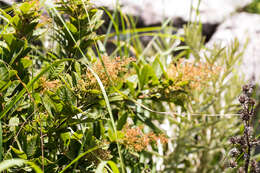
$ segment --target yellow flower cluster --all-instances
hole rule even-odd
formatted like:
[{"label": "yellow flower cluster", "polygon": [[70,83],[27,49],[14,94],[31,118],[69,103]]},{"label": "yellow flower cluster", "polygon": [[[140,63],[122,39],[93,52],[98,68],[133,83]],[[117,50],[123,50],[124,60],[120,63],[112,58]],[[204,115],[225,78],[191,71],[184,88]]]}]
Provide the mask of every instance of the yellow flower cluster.
[{"label": "yellow flower cluster", "polygon": [[130,125],[125,125],[122,131],[123,131],[124,134],[123,143],[127,148],[132,149],[136,151],[141,151],[147,148],[148,145],[159,140],[164,144],[167,143],[168,139],[163,135],[158,136],[152,132],[146,134],[142,132],[143,127],[137,127],[133,128],[128,126]]},{"label": "yellow flower cluster", "polygon": [[173,64],[168,68],[167,73],[168,77],[172,78],[173,79],[178,82],[188,82],[190,87],[193,89],[199,89],[204,86],[207,86],[207,83],[211,80],[215,79],[219,73],[221,68],[217,66],[211,65],[207,63],[200,62],[194,63],[196,62],[185,62],[184,60],[180,60],[177,64]]},{"label": "yellow flower cluster", "polygon": [[[102,61],[99,59],[97,60],[95,64],[93,64],[92,68],[94,71],[99,77],[105,87],[107,87],[111,85],[111,83],[108,77],[109,76],[112,82],[113,81],[115,83],[120,80],[123,80],[119,76],[120,73],[124,73],[127,72],[127,68],[125,67],[131,62],[136,60],[133,58],[125,58],[121,59],[120,57],[113,59],[108,58],[110,57],[104,56],[102,58]],[[87,70],[85,75],[83,75],[83,79],[87,79],[85,80],[79,81],[81,86],[84,86],[85,89],[99,89],[99,86],[96,79],[92,73],[88,70]],[[103,66],[102,62],[103,60],[104,65],[104,66]],[[104,67],[105,66],[106,70],[106,72],[104,68]],[[106,73],[107,70],[107,75]]]}]

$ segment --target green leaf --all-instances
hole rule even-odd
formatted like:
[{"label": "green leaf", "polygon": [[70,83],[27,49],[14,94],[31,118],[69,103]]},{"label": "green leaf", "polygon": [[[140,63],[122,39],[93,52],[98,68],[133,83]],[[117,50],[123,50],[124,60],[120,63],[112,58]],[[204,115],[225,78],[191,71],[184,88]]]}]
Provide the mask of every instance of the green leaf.
[{"label": "green leaf", "polygon": [[9,47],[10,47],[12,43],[15,39],[16,38],[12,35],[14,34],[4,34],[3,36],[3,40],[5,40]]},{"label": "green leaf", "polygon": [[[95,172],[96,173],[105,173],[104,170],[105,167],[107,163],[107,161],[101,161],[101,162],[98,166]],[[106,170],[106,172],[107,172],[107,171]]]},{"label": "green leaf", "polygon": [[25,2],[21,4],[20,9],[23,14],[25,14],[29,13],[31,8],[32,8],[32,5],[30,4],[31,3]]},{"label": "green leaf", "polygon": [[116,141],[116,136],[112,129],[109,128],[108,131],[108,136],[110,140],[110,142],[112,142]]},{"label": "green leaf", "polygon": [[51,161],[44,157],[44,158],[41,156],[35,160],[36,163],[36,160],[38,164],[39,163],[41,165],[45,164],[44,165],[46,166],[50,164],[54,164],[55,163]]},{"label": "green leaf", "polygon": [[18,159],[9,159],[11,160],[6,160],[0,163],[0,172],[1,172],[8,169],[9,168],[16,166],[22,166],[24,164],[30,165],[36,172],[37,173],[43,173],[43,171],[36,165],[32,162],[26,161],[28,160]]},{"label": "green leaf", "polygon": [[27,143],[26,152],[28,156],[28,157],[32,157],[36,152],[38,146],[37,145],[37,139],[39,139],[39,137],[36,133],[36,135],[27,135]]},{"label": "green leaf", "polygon": [[65,75],[66,82],[68,82],[69,86],[72,87],[73,87],[73,81],[72,77],[68,74]]},{"label": "green leaf", "polygon": [[3,20],[4,19],[7,23],[8,22],[13,18],[2,9],[0,9],[0,14],[4,15],[2,16],[0,16]]},{"label": "green leaf", "polygon": [[112,161],[101,161],[101,162],[98,166],[95,172],[96,173],[104,173],[104,168],[107,166],[105,165],[109,165],[112,170],[113,173],[120,173],[120,172],[116,164]]},{"label": "green leaf", "polygon": [[23,159],[27,159],[27,156],[24,151],[20,150],[17,149],[12,146],[11,147],[12,151],[20,158]]},{"label": "green leaf", "polygon": [[61,86],[57,91],[57,93],[60,99],[66,104],[68,104],[76,106],[77,100],[75,96],[73,94],[67,87],[63,86]]},{"label": "green leaf", "polygon": [[83,136],[82,131],[78,130],[78,131],[73,133],[71,137],[72,138],[70,139],[81,140]]},{"label": "green leaf", "polygon": [[[60,64],[61,63],[68,61],[72,61],[75,59],[61,59],[63,60],[56,61],[54,62],[50,65],[45,68],[36,76],[26,85],[26,88],[28,88],[32,87],[34,83],[38,80],[39,80],[39,78],[53,67]],[[5,116],[7,112],[9,112],[10,109],[23,97],[26,92],[26,90],[24,87],[23,90],[19,92],[19,94],[13,99],[12,100],[10,104],[6,107],[5,108],[0,114],[0,119],[4,116]]]},{"label": "green leaf", "polygon": [[78,31],[76,27],[71,23],[70,22],[66,22],[66,24],[68,28],[72,33],[76,33]]},{"label": "green leaf", "polygon": [[20,23],[20,19],[18,15],[16,15],[12,18],[11,22],[15,28],[18,27],[19,23]]},{"label": "green leaf", "polygon": [[77,75],[79,74],[75,72],[72,72],[72,76],[73,86],[77,86],[78,85],[78,81],[80,81],[81,80],[81,76]]},{"label": "green leaf", "polygon": [[12,82],[11,81],[7,82],[3,81],[0,80],[0,92],[2,92],[8,88]]},{"label": "green leaf", "polygon": [[45,108],[49,115],[51,115],[53,118],[53,115],[51,109],[52,108],[54,108],[55,107],[52,101],[48,95],[47,94],[43,94],[45,95],[42,97],[42,102]]},{"label": "green leaf", "polygon": [[32,60],[31,60],[27,58],[23,58],[22,57],[21,62],[24,68],[28,68],[29,67],[33,64]]},{"label": "green leaf", "polygon": [[117,123],[117,130],[121,130],[126,123],[128,116],[127,112],[126,114],[125,112],[120,118]]},{"label": "green leaf", "polygon": [[[152,67],[150,65],[146,64],[145,64],[143,68],[142,67],[141,72],[139,78],[140,84],[141,86],[139,87],[143,88],[145,85],[146,84],[148,83],[150,77],[156,77],[155,76],[155,74]],[[154,81],[155,78],[153,78]]]},{"label": "green leaf", "polygon": [[11,78],[11,77],[16,75],[17,73],[17,71],[15,70],[9,70],[9,78]]},{"label": "green leaf", "polygon": [[2,123],[0,120],[0,161],[2,161],[3,153],[3,134],[2,127]]},{"label": "green leaf", "polygon": [[81,75],[81,68],[80,64],[76,61],[75,60],[74,67],[76,72],[80,77]]},{"label": "green leaf", "polygon": [[156,57],[152,65],[152,67],[154,71],[155,75],[156,73],[157,78],[160,78],[163,72],[161,68],[161,64],[159,58],[160,57]]},{"label": "green leaf", "polygon": [[64,132],[66,133],[61,133],[60,136],[63,142],[65,147],[68,147],[69,146],[71,137],[70,132]]},{"label": "green leaf", "polygon": [[91,31],[98,29],[102,24],[104,22],[101,20],[103,13],[103,11],[101,10],[96,9],[92,9],[90,12],[94,14],[91,18],[91,21],[89,22]]},{"label": "green leaf", "polygon": [[65,67],[65,63],[62,63],[57,66],[52,68],[51,70],[50,79],[52,79],[57,78],[60,74],[61,73],[64,71]]},{"label": "green leaf", "polygon": [[1,80],[5,81],[9,79],[9,74],[8,69],[5,64],[0,61],[0,80]]}]

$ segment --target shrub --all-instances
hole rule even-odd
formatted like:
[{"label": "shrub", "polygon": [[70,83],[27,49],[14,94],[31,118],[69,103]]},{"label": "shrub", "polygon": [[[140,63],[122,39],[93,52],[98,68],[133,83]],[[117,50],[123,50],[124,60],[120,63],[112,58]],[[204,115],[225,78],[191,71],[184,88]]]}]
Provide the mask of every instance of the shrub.
[{"label": "shrub", "polygon": [[[239,44],[235,41],[229,48],[221,48],[216,46],[203,54],[204,48],[200,25],[196,23],[186,25],[184,35],[171,33],[176,30],[166,21],[161,27],[140,29],[135,28],[135,21],[129,16],[124,16],[118,8],[118,15],[112,15],[105,9],[101,10],[93,7],[88,0],[53,1],[42,4],[34,0],[13,5],[12,9],[13,15],[1,9],[1,18],[5,25],[1,25],[0,44],[0,111],[1,127],[0,134],[0,158],[5,161],[0,164],[0,171],[8,167],[8,171],[19,172],[31,172],[33,168],[39,171],[35,164],[40,165],[42,170],[46,172],[140,172],[144,171],[159,172],[223,172],[226,168],[223,160],[228,150],[228,138],[240,130],[233,125],[238,123],[237,119],[224,117],[218,114],[236,114],[238,106],[235,101],[242,83],[235,70],[239,63],[242,52],[239,48]],[[97,29],[103,24],[102,17],[104,11],[111,20],[111,25],[115,30],[114,34],[109,32],[105,35],[97,35]],[[107,43],[115,44],[116,49],[108,56]],[[146,46],[140,41],[143,36],[152,36],[151,40]],[[121,17],[122,30],[118,30],[118,17]],[[11,164],[12,158],[18,158],[15,163]],[[29,165],[21,168],[21,162]],[[181,41],[186,45],[181,47]],[[129,58],[131,53],[135,58]]]}]

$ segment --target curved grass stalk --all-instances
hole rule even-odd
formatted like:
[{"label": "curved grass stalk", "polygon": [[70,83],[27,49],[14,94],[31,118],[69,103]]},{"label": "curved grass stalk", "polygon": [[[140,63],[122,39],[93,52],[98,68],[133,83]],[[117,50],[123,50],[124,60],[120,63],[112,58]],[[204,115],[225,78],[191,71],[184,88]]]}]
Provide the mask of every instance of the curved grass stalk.
[{"label": "curved grass stalk", "polygon": [[81,158],[87,154],[94,151],[94,150],[98,150],[96,149],[101,148],[97,146],[97,147],[92,148],[83,153],[78,156],[72,161],[61,171],[58,173],[63,173],[71,166],[75,163]]}]

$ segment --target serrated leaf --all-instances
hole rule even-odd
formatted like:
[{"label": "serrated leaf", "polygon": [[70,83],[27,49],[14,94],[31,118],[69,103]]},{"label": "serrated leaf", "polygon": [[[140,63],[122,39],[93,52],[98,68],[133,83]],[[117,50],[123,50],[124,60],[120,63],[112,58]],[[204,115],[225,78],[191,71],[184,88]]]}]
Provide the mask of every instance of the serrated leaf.
[{"label": "serrated leaf", "polygon": [[65,63],[62,63],[57,66],[52,68],[51,70],[50,79],[56,78],[59,74],[60,76],[60,73],[64,71],[65,67]]}]

